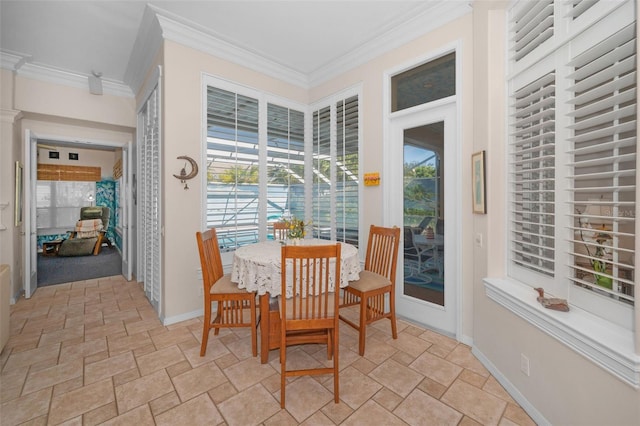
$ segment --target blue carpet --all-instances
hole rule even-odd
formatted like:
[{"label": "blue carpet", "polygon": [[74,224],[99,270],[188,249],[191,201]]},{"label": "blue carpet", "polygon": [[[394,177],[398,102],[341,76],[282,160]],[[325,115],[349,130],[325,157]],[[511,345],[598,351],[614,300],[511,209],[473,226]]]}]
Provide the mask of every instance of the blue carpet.
[{"label": "blue carpet", "polygon": [[69,257],[43,256],[38,253],[37,266],[37,275],[38,287],[70,282],[97,278],[117,275],[121,275],[122,267],[121,256],[116,248],[103,247],[99,255]]}]

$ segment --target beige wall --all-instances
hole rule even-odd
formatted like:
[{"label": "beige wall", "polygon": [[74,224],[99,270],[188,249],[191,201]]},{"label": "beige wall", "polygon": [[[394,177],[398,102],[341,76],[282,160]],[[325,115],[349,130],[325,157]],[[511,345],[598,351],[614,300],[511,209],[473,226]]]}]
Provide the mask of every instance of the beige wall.
[{"label": "beige wall", "polygon": [[134,99],[108,95],[91,95],[87,89],[63,86],[42,81],[17,76],[15,80],[15,109],[43,115],[100,123],[103,128],[108,125],[135,128],[136,124],[135,105]]},{"label": "beige wall", "polygon": [[[56,151],[59,153],[59,159],[53,159],[49,158],[50,149],[46,148],[38,148],[38,164],[45,164],[77,166],[92,167],[100,167],[101,171],[101,177],[104,179],[113,177],[113,167],[116,161],[122,157],[121,150],[116,151],[112,151],[89,149],[84,149],[76,147],[57,147]],[[78,153],[78,160],[69,160],[69,153]],[[46,142],[46,144],[55,148],[56,143]]]}]

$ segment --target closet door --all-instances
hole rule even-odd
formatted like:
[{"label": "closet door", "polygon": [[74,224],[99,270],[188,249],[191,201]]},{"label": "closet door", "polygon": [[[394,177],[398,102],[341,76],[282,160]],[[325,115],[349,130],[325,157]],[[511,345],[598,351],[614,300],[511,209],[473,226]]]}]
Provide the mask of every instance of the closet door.
[{"label": "closet door", "polygon": [[139,280],[144,282],[144,289],[147,296],[158,313],[160,317],[163,316],[161,298],[162,279],[161,274],[161,255],[162,251],[161,242],[161,171],[160,104],[160,97],[159,84],[157,84],[148,97],[138,114],[138,130],[139,138],[137,146],[138,168],[138,181],[137,185],[138,197],[138,210],[139,226],[138,245],[139,261],[138,270]]}]

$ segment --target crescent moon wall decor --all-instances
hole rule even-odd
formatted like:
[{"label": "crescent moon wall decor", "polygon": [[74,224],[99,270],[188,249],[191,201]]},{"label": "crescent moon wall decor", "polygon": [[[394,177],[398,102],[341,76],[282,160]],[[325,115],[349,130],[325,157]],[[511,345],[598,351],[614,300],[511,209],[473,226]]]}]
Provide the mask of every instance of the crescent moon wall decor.
[{"label": "crescent moon wall decor", "polygon": [[197,163],[193,158],[186,156],[180,156],[176,159],[182,159],[186,160],[190,164],[191,170],[188,174],[187,171],[187,164],[182,168],[179,175],[174,174],[173,176],[178,179],[185,185],[183,189],[187,190],[189,189],[188,185],[186,181],[191,179],[197,176],[198,172],[198,167]]}]

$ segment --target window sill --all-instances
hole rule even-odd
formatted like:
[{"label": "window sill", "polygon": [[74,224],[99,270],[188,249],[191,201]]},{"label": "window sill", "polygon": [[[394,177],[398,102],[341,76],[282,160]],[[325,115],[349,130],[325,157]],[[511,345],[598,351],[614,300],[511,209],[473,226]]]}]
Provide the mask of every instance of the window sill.
[{"label": "window sill", "polygon": [[491,278],[484,278],[486,296],[561,342],[636,389],[640,389],[640,356],[634,353],[633,332],[595,316],[581,309],[571,306],[570,312],[560,312],[544,308],[536,299],[536,292],[530,287],[514,280]]}]

